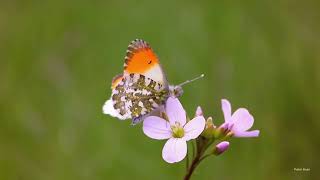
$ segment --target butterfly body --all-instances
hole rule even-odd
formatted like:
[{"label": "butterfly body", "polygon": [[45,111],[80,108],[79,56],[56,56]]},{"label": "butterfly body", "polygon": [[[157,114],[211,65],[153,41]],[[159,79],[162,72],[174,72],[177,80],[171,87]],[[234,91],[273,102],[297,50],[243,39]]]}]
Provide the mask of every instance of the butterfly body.
[{"label": "butterfly body", "polygon": [[167,98],[173,94],[171,86],[169,86],[162,68],[157,57],[149,45],[149,44],[142,40],[136,39],[129,44],[125,60],[123,74],[117,76],[113,79],[111,88],[112,92],[111,98],[107,101],[103,107],[104,113],[118,118],[121,120],[132,119],[134,124],[141,121],[145,117],[162,108]]}]

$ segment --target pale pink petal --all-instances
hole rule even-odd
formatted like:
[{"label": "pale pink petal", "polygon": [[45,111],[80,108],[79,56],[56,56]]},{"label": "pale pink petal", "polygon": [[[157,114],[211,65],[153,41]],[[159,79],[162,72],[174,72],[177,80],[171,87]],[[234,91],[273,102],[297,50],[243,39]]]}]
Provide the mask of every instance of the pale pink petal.
[{"label": "pale pink petal", "polygon": [[191,139],[195,139],[196,138],[201,134],[205,127],[205,118],[202,116],[198,116],[196,117],[187,123],[184,127],[185,134],[184,139],[187,141]]},{"label": "pale pink petal", "polygon": [[258,137],[260,132],[259,130],[255,130],[251,131],[245,131],[243,132],[239,131],[241,132],[234,131],[233,134],[234,132],[234,137]]},{"label": "pale pink petal", "polygon": [[186,122],[186,113],[181,104],[178,98],[173,97],[169,97],[167,101],[166,102],[166,112],[170,122],[170,124],[174,125],[177,122],[179,122],[181,126],[184,126]]},{"label": "pale pink petal", "polygon": [[184,159],[187,153],[187,145],[186,141],[182,138],[170,138],[166,143],[162,151],[162,156],[165,161],[169,163],[173,163],[178,162]]},{"label": "pale pink petal", "polygon": [[230,130],[228,129],[229,127],[229,123],[226,122],[222,124],[222,126],[221,124],[219,128],[225,130]]},{"label": "pale pink petal", "polygon": [[224,116],[225,122],[230,122],[231,120],[231,106],[230,102],[226,99],[222,99],[221,102],[223,112]]},{"label": "pale pink petal", "polygon": [[254,120],[253,116],[249,113],[247,109],[243,108],[239,108],[232,116],[232,121],[234,124],[233,130],[238,131],[245,131],[251,128],[254,122]]},{"label": "pale pink petal", "polygon": [[171,137],[172,135],[171,128],[169,122],[161,118],[154,116],[148,116],[143,122],[143,132],[149,137],[155,139],[159,139],[159,140],[163,139],[167,139]]}]

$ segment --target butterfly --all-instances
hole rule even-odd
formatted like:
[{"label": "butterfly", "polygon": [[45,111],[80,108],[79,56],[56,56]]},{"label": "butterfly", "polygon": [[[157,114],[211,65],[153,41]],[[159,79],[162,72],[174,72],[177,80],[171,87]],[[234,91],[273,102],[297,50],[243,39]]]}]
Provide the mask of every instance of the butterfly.
[{"label": "butterfly", "polygon": [[187,81],[177,86],[169,85],[165,74],[157,56],[154,52],[151,47],[146,41],[139,39],[135,39],[128,46],[125,58],[123,73],[118,75],[113,78],[111,87],[112,91],[110,99],[106,101],[103,107],[103,112],[121,120],[132,119],[132,124],[136,124],[144,119],[144,118],[161,109],[169,96],[181,97],[183,91],[181,87],[185,84],[192,81]]}]

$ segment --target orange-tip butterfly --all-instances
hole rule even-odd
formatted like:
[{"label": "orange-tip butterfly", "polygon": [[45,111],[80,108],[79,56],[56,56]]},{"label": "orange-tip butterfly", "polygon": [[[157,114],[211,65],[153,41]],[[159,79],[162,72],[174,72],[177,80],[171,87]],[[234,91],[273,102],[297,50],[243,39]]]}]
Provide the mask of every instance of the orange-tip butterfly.
[{"label": "orange-tip butterfly", "polygon": [[129,44],[125,58],[124,69],[123,73],[114,77],[111,84],[112,93],[111,98],[107,100],[103,107],[103,112],[121,120],[132,119],[132,124],[136,124],[152,113],[161,109],[169,96],[179,97],[183,94],[182,85],[189,83],[204,76],[204,74],[194,79],[185,82],[176,86],[169,85],[166,77],[158,58],[148,43],[140,39],[136,39]]}]

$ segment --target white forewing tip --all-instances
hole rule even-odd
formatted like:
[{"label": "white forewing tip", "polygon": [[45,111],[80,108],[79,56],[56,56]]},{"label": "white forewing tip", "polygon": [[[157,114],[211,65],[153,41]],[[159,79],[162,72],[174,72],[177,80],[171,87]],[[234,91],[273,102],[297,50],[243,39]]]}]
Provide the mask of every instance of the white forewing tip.
[{"label": "white forewing tip", "polygon": [[115,109],[113,108],[113,104],[111,99],[110,99],[108,100],[107,100],[103,106],[103,112],[104,114],[108,114],[114,116],[113,114],[114,114]]}]

